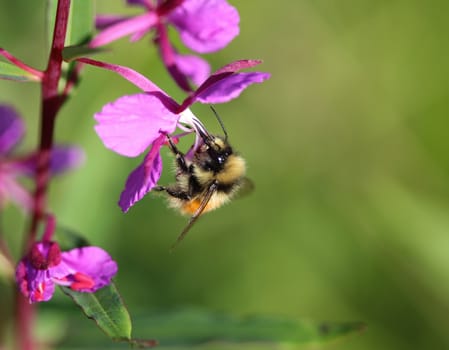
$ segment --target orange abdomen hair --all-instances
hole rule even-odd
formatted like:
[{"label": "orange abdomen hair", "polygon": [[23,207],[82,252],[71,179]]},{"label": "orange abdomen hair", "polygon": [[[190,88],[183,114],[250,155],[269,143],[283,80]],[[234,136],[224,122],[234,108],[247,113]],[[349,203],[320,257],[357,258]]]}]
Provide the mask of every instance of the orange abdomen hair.
[{"label": "orange abdomen hair", "polygon": [[[221,206],[229,200],[229,196],[216,192],[212,196],[203,211],[203,214],[207,212],[211,211]],[[200,196],[189,201],[183,202],[179,208],[181,212],[186,215],[193,215],[197,211],[200,206],[202,201],[202,197]]]}]

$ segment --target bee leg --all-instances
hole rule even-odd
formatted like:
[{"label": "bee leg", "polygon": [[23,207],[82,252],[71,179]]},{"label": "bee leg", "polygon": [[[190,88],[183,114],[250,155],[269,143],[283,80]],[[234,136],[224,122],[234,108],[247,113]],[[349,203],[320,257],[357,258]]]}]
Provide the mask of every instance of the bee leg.
[{"label": "bee leg", "polygon": [[166,191],[166,187],[162,186],[156,186],[152,188],[153,191],[157,191],[159,192]]},{"label": "bee leg", "polygon": [[175,198],[177,198],[183,200],[190,200],[191,198],[189,194],[184,191],[168,187],[161,186],[157,186],[152,189],[155,191],[164,191],[169,195]]},{"label": "bee leg", "polygon": [[170,149],[176,157],[176,161],[181,171],[185,173],[189,173],[189,169],[186,162],[184,154],[182,152],[178,150],[175,144],[169,135],[167,134],[166,136],[168,140],[170,148]]}]

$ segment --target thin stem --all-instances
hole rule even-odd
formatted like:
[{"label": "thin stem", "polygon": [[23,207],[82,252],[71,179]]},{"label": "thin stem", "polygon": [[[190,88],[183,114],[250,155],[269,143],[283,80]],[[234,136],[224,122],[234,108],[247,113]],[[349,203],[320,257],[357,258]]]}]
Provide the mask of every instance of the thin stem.
[{"label": "thin stem", "polygon": [[42,237],[42,240],[47,242],[51,241],[56,228],[56,219],[54,215],[50,214],[49,213],[46,217],[46,223],[45,230]]},{"label": "thin stem", "polygon": [[50,176],[50,170],[51,152],[53,145],[53,138],[56,116],[62,104],[63,100],[58,91],[58,86],[61,75],[62,63],[63,63],[62,52],[64,46],[70,6],[70,0],[59,0],[58,5],[53,40],[48,63],[42,82],[41,130],[40,135],[40,143],[37,158],[37,165],[35,181],[36,183],[36,188],[34,196],[34,209],[27,249],[29,249],[31,244],[35,241],[36,237],[38,224],[45,214],[47,189]]},{"label": "thin stem", "polygon": [[126,18],[108,27],[95,36],[89,44],[89,47],[94,48],[106,45],[125,36],[138,32],[147,32],[156,24],[158,20],[158,16],[153,12],[149,12],[141,15],[129,18]]},{"label": "thin stem", "polygon": [[159,16],[164,16],[168,14],[174,10],[178,7],[181,6],[184,1],[185,0],[168,0],[158,5],[157,10],[156,10]]},{"label": "thin stem", "polygon": [[[0,264],[5,264],[4,268],[4,272],[7,278],[11,277],[11,279],[14,274],[14,260],[12,256],[7,243],[5,239],[2,225],[1,225],[0,226],[0,260],[1,258]],[[1,221],[0,219],[0,225]]]},{"label": "thin stem", "polygon": [[76,62],[75,66],[68,77],[62,93],[61,96],[62,94],[61,98],[64,100],[61,102],[65,102],[68,98],[70,94],[73,89],[78,83],[79,81],[79,77],[84,67],[84,63]]},{"label": "thin stem", "polygon": [[17,347],[22,350],[33,350],[35,347],[32,334],[33,334],[33,328],[35,312],[35,308],[28,301],[20,292],[17,288],[14,295],[15,299],[15,310],[14,310],[16,317],[16,337]]},{"label": "thin stem", "polygon": [[38,81],[42,80],[44,73],[29,66],[14,56],[6,50],[2,48],[0,48],[0,55],[4,57],[9,61],[19,68],[33,75]]},{"label": "thin stem", "polygon": [[[26,255],[36,240],[38,226],[40,221],[45,219],[47,190],[50,177],[50,169],[51,155],[53,144],[53,138],[56,116],[62,105],[63,100],[58,91],[58,86],[61,74],[63,60],[62,55],[62,51],[64,47],[70,8],[70,0],[58,0],[57,10],[52,44],[47,67],[42,77],[41,86],[42,95],[40,141],[37,153],[37,165],[35,178],[36,188],[34,195],[34,202],[32,219],[28,237],[25,240],[23,255]],[[35,306],[27,301],[25,297],[21,295],[20,291],[16,289],[15,298],[15,302],[16,324],[15,323],[17,347],[22,350],[33,350],[36,346],[32,334],[34,323]]]},{"label": "thin stem", "polygon": [[167,95],[164,91],[144,76],[130,68],[114,64],[99,61],[85,57],[76,59],[78,60],[76,61],[87,64],[108,70],[112,71],[120,75],[127,80],[142,90],[146,92],[160,92],[165,95]]}]

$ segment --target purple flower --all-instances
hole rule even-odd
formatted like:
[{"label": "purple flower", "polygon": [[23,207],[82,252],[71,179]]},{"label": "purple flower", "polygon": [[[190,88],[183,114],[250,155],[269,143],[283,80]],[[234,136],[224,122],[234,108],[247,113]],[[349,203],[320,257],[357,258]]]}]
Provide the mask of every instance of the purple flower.
[{"label": "purple flower", "polygon": [[[4,105],[0,105],[0,208],[4,206],[8,201],[13,201],[25,210],[31,209],[32,201],[30,193],[18,182],[18,178],[22,176],[33,176],[35,172],[37,162],[37,158],[36,154],[30,154],[19,157],[11,155],[13,148],[17,145],[23,136],[25,130],[24,125],[18,114],[12,107]],[[51,163],[51,170],[52,174],[59,174],[71,168],[78,166],[84,160],[84,154],[79,148],[73,147],[64,146],[53,149]]]},{"label": "purple flower", "polygon": [[146,13],[134,17],[102,16],[97,17],[97,27],[103,30],[90,43],[91,47],[102,46],[127,35],[131,35],[131,41],[135,41],[151,31],[155,32],[155,42],[159,49],[160,54],[167,69],[179,86],[186,91],[191,91],[189,80],[198,86],[206,79],[210,72],[209,64],[204,60],[196,56],[179,54],[173,46],[168,37],[167,29],[168,25],[174,26],[179,33],[181,41],[191,50],[198,53],[208,53],[218,51],[230,43],[239,33],[239,12],[225,0],[173,0],[157,1],[157,5],[149,0],[127,0],[128,4],[141,6],[145,9]]},{"label": "purple flower", "polygon": [[[94,115],[97,122],[95,129],[105,146],[119,154],[130,157],[138,156],[151,147],[143,162],[128,176],[125,188],[120,196],[119,205],[124,213],[155,186],[160,177],[162,170],[162,162],[159,149],[166,143],[166,135],[174,132],[178,127],[187,133],[196,131],[196,141],[190,153],[194,151],[201,141],[198,135],[206,129],[190,110],[189,106],[196,102],[211,104],[227,102],[237,97],[247,87],[254,83],[260,83],[269,78],[270,74],[259,72],[238,73],[239,70],[257,65],[261,61],[251,60],[243,60],[234,62],[220,69],[213,74],[195,91],[188,96],[180,105],[158,88],[138,94],[121,97],[115,101],[104,106],[100,112]],[[135,73],[132,77],[134,83],[139,79],[139,86],[156,86],[150,82],[142,82],[142,76],[137,79]],[[125,76],[122,67],[113,68],[109,64],[106,69],[111,69]],[[84,60],[83,62],[92,64],[92,60]],[[174,136],[175,140],[181,136]]]},{"label": "purple flower", "polygon": [[16,281],[22,294],[27,297],[30,303],[45,301],[51,299],[55,288],[55,284],[68,287],[75,291],[91,293],[111,283],[111,279],[117,272],[118,267],[115,261],[102,249],[97,247],[91,246],[73,249],[66,252],[61,252],[58,244],[50,241],[45,241],[34,244],[29,254],[19,262],[16,271]]}]

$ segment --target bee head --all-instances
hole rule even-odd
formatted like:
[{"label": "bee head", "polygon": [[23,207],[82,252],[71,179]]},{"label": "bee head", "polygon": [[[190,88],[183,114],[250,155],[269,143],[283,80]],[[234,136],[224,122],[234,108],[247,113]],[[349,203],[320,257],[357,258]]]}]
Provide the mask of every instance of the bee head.
[{"label": "bee head", "polygon": [[210,135],[210,137],[203,140],[203,143],[198,150],[195,155],[197,163],[202,169],[216,173],[220,172],[224,167],[229,157],[233,152],[231,146],[220,137]]},{"label": "bee head", "polygon": [[233,152],[232,148],[225,140],[218,136],[214,136],[210,135],[209,138],[203,140],[204,142],[201,148],[200,153],[207,154],[211,161],[215,162],[218,165],[222,165]]},{"label": "bee head", "polygon": [[204,126],[198,119],[194,118],[195,130],[202,140],[202,144],[199,148],[196,156],[203,165],[204,169],[216,172],[221,171],[228,158],[233,152],[232,148],[227,141],[228,137],[226,130],[220,118],[214,108],[210,106],[220,124],[224,133],[224,137],[211,135]]}]

